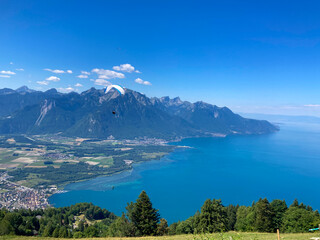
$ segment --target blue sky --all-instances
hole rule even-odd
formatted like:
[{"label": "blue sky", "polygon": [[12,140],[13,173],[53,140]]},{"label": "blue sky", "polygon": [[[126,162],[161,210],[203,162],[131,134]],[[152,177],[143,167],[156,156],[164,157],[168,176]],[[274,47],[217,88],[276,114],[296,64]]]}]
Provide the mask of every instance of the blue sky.
[{"label": "blue sky", "polygon": [[[0,0],[0,87],[16,88],[22,85],[35,89],[44,90],[55,87],[63,91],[75,90],[80,92],[92,87],[101,88],[109,82],[139,91],[149,96],[180,96],[183,100],[196,101],[201,100],[220,106],[227,106],[237,112],[247,112],[320,116],[320,1],[204,1],[150,0],[142,1],[128,0],[52,1],[32,1]],[[65,73],[52,72],[48,70],[61,70]],[[90,75],[81,73],[86,70]]]}]

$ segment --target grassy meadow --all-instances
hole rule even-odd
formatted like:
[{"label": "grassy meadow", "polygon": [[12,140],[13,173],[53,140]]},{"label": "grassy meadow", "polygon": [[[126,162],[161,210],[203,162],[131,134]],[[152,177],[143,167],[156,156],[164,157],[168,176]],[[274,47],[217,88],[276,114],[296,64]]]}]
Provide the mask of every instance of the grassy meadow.
[{"label": "grassy meadow", "polygon": [[[80,238],[83,240],[91,240],[95,239],[100,240],[155,240],[277,240],[277,235],[274,233],[241,233],[231,232],[229,233],[225,233],[221,234],[217,233],[213,234],[195,235],[182,235],[170,236],[148,237],[143,237],[119,238],[120,237],[113,238]],[[306,240],[315,237],[320,237],[320,233],[302,233],[290,234],[280,234],[280,239],[287,240]],[[52,239],[59,239],[61,240],[65,238],[53,238],[37,237],[15,236],[0,236],[0,240],[20,240],[24,239],[29,240],[35,239],[39,240]]]}]

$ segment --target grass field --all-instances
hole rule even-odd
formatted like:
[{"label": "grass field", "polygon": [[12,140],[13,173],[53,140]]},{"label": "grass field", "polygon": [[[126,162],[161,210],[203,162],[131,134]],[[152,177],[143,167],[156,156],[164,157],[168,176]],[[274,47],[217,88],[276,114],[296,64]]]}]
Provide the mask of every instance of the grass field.
[{"label": "grass field", "polygon": [[[277,240],[277,235],[269,233],[236,233],[233,232],[229,233],[218,234],[196,235],[182,235],[174,236],[152,237],[130,238],[82,238],[80,239],[87,240],[95,239],[100,240],[154,240],[212,240]],[[305,233],[301,234],[281,234],[280,238],[286,240],[307,240],[313,237],[320,237],[320,233]],[[50,239],[54,239],[54,238],[32,237],[5,236],[0,236],[0,239],[7,240],[20,240],[24,239],[29,240],[35,239],[39,240]],[[57,239],[63,239],[61,238],[55,238]]]}]

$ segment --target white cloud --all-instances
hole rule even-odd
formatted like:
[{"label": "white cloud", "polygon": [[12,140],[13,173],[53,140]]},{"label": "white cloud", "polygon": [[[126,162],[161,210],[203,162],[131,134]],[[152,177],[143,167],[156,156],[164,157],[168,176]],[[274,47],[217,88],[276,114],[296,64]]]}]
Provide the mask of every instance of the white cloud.
[{"label": "white cloud", "polygon": [[[117,71],[129,72],[130,73],[134,71],[135,71],[135,68],[130,64],[122,64],[119,66],[114,66],[113,69]],[[136,71],[140,72],[138,70],[136,70]]]},{"label": "white cloud", "polygon": [[46,81],[37,81],[37,84],[42,85],[48,85],[50,83]]},{"label": "white cloud", "polygon": [[144,85],[150,85],[148,86],[152,85],[149,81],[145,81],[140,78],[137,78],[135,81],[136,83]]},{"label": "white cloud", "polygon": [[60,78],[55,76],[51,76],[45,79],[48,81],[54,81],[55,82],[60,81]]},{"label": "white cloud", "polygon": [[6,75],[0,75],[1,78],[10,78],[12,76]]},{"label": "white cloud", "polygon": [[79,83],[75,84],[75,87],[82,87],[83,85]]},{"label": "white cloud", "polygon": [[73,70],[67,70],[66,72],[70,74],[74,73],[71,71]]},{"label": "white cloud", "polygon": [[71,87],[66,87],[68,88],[57,88],[57,90],[63,93],[69,93],[74,91],[76,90]]},{"label": "white cloud", "polygon": [[142,79],[138,78],[134,81],[139,84],[143,84],[144,81]]},{"label": "white cloud", "polygon": [[142,73],[138,70],[135,70],[136,73]]},{"label": "white cloud", "polygon": [[90,72],[85,71],[81,71],[81,74],[90,75]]},{"label": "white cloud", "polygon": [[99,76],[99,78],[107,79],[118,78],[123,78],[126,76],[122,73],[119,73],[111,70],[97,69],[98,68],[92,70],[92,72],[94,72],[98,74]]},{"label": "white cloud", "polygon": [[19,71],[24,71],[24,69],[22,68],[19,68],[15,70]]},{"label": "white cloud", "polygon": [[13,65],[13,62],[10,62],[10,65]]},{"label": "white cloud", "polygon": [[97,79],[94,81],[95,85],[103,86],[107,86],[112,84],[108,81],[103,79]]},{"label": "white cloud", "polygon": [[16,73],[15,72],[2,70],[0,73],[3,74],[11,75],[15,75]]},{"label": "white cloud", "polygon": [[88,76],[86,75],[79,75],[76,77],[80,78],[85,79],[83,78],[88,78]]},{"label": "white cloud", "polygon": [[46,68],[46,69],[43,70],[51,72],[58,74],[65,73],[65,71],[61,70],[56,69],[58,70],[54,70]]},{"label": "white cloud", "polygon": [[312,107],[316,108],[320,107],[320,104],[306,104],[308,105],[304,105],[304,107]]}]

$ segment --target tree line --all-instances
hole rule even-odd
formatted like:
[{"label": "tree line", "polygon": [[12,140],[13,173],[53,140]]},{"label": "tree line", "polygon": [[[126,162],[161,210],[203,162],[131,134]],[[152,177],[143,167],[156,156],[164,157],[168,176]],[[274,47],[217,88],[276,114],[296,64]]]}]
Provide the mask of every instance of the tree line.
[{"label": "tree line", "polygon": [[169,234],[189,234],[206,233],[232,231],[251,232],[276,232],[277,228],[282,232],[292,233],[307,232],[310,228],[317,227],[320,223],[320,215],[317,209],[315,212],[311,207],[300,203],[296,200],[288,207],[284,200],[274,200],[270,202],[265,198],[252,203],[252,206],[235,206],[233,205],[223,206],[221,200],[206,200],[200,211],[199,211],[193,216],[184,221],[171,224],[169,228]]},{"label": "tree line", "polygon": [[126,208],[126,212],[119,217],[105,209],[103,209],[90,203],[80,203],[67,207],[30,210],[23,209],[19,210],[9,211],[5,209],[0,209],[0,235],[19,235],[28,236],[39,235],[45,237],[76,238],[89,237],[104,237],[108,236],[119,237],[144,236],[208,233],[229,231],[260,232],[275,232],[277,228],[282,232],[307,232],[309,228],[317,227],[320,222],[320,215],[318,211],[314,211],[311,207],[300,203],[296,200],[288,207],[284,200],[274,200],[270,202],[265,198],[252,203],[252,206],[236,206],[232,205],[224,206],[220,200],[212,199],[206,200],[201,209],[188,219],[174,223],[169,226],[166,220],[160,217],[159,211],[153,207],[152,203],[145,191],[142,191],[137,200],[128,204]]}]

